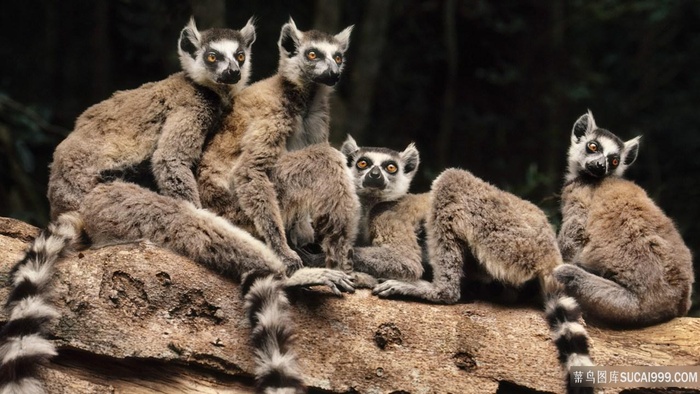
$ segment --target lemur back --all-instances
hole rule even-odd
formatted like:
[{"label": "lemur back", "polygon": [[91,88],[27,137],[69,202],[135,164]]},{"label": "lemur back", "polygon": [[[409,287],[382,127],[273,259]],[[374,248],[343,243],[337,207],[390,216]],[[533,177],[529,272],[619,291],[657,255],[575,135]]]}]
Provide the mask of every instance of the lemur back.
[{"label": "lemur back", "polygon": [[597,127],[590,111],[578,119],[573,127],[568,155],[568,169],[562,195],[562,223],[558,239],[566,265],[559,267],[554,274],[565,286],[567,292],[578,300],[586,316],[603,323],[616,326],[641,326],[658,323],[687,313],[694,279],[691,254],[673,223],[639,186],[622,178],[623,173],[637,158],[640,136],[625,142],[609,131]]},{"label": "lemur back", "polygon": [[178,50],[183,71],[158,82],[148,83],[136,89],[117,92],[110,98],[89,108],[77,119],[74,130],[55,150],[48,185],[48,195],[53,220],[61,213],[78,209],[83,199],[97,184],[117,178],[138,177],[153,179],[160,193],[201,205],[193,170],[200,157],[205,139],[220,126],[220,119],[231,110],[231,99],[246,86],[250,72],[251,45],[255,40],[255,29],[251,18],[241,31],[226,29],[211,29],[200,32],[192,19],[182,31],[178,43]]},{"label": "lemur back", "polygon": [[[250,48],[255,36],[251,20],[240,32],[217,28],[199,33],[192,20],[182,31],[179,44],[180,57],[185,72],[129,92],[117,93],[110,99],[87,110],[76,123],[76,129],[57,150],[52,168],[49,197],[55,219],[44,233],[35,239],[25,257],[11,272],[13,287],[6,305],[9,320],[0,333],[0,391],[42,393],[43,389],[35,376],[37,363],[56,354],[53,344],[42,337],[59,312],[48,303],[51,278],[55,261],[76,249],[84,234],[95,244],[137,241],[145,238],[190,258],[242,283],[246,312],[252,328],[257,365],[256,372],[260,392],[300,393],[305,391],[291,344],[292,336],[284,287],[316,285],[328,285],[335,294],[353,289],[348,277],[341,272],[322,269],[301,269],[289,278],[285,275],[286,266],[261,242],[222,218],[202,209],[192,173],[206,135],[218,126],[218,118],[230,109],[230,101],[247,80]],[[134,166],[149,168],[161,194],[115,178],[131,173]],[[143,160],[151,161],[148,166],[141,166]]]},{"label": "lemur back", "polygon": [[[232,97],[246,85],[249,72],[250,47],[255,39],[255,29],[251,19],[241,31],[226,29],[214,29],[198,32],[193,18],[181,32],[177,45],[183,71],[158,82],[148,83],[137,89],[115,93],[112,97],[87,109],[76,121],[75,129],[56,149],[50,171],[48,194],[53,222],[32,244],[24,258],[14,267],[10,275],[13,288],[5,307],[10,317],[0,333],[0,391],[11,390],[41,393],[43,389],[35,376],[35,364],[57,353],[52,344],[41,336],[48,330],[49,323],[60,314],[48,301],[54,262],[77,248],[85,236],[84,217],[93,218],[93,212],[82,212],[85,202],[99,186],[120,176],[134,176],[133,171],[147,169],[146,178],[154,179],[162,194],[187,201],[197,207],[200,203],[192,169],[199,158],[205,138],[219,123],[220,117],[230,109]],[[111,206],[106,209],[120,210],[124,207]]]},{"label": "lemur back", "polygon": [[[487,279],[518,287],[533,279],[539,280],[546,306],[545,313],[565,370],[572,366],[592,365],[588,352],[588,335],[579,321],[581,313],[575,300],[564,295],[552,273],[562,262],[555,235],[544,213],[534,205],[491,185],[466,171],[455,169],[446,170],[434,181],[430,193],[419,195],[406,194],[412,176],[399,173],[400,169],[413,170],[418,164],[418,153],[412,145],[401,153],[381,148],[358,148],[353,139],[349,137],[342,148],[355,175],[356,187],[363,203],[363,212],[368,224],[365,233],[373,246],[354,248],[355,267],[376,276],[391,279],[374,286],[373,293],[382,297],[412,297],[440,303],[456,303],[461,297],[463,278],[475,282]],[[421,260],[431,269],[432,281],[420,279],[422,273]],[[419,237],[424,223],[428,243],[422,246]],[[392,172],[401,179],[391,178]],[[572,387],[567,387],[570,392],[577,391]]]},{"label": "lemur back", "polygon": [[199,190],[204,206],[262,238],[292,270],[301,267],[301,260],[288,244],[286,234],[287,229],[309,229],[299,223],[309,222],[319,238],[327,258],[326,267],[349,269],[349,253],[355,238],[357,215],[359,205],[341,153],[328,145],[329,110],[328,99],[342,72],[352,26],[333,36],[316,30],[300,32],[291,19],[282,28],[278,43],[280,58],[277,74],[252,85],[237,97],[235,110],[225,121],[223,129],[210,142],[203,155],[198,174]]},{"label": "lemur back", "polygon": [[416,280],[424,274],[423,238],[425,221],[427,217],[428,194],[409,194],[410,183],[417,172],[420,161],[419,152],[412,143],[402,152],[392,150],[387,148],[359,147],[352,137],[348,136],[341,149],[347,160],[361,205],[361,212],[357,246],[353,251],[353,263],[356,271],[366,273],[376,278],[389,279]]}]

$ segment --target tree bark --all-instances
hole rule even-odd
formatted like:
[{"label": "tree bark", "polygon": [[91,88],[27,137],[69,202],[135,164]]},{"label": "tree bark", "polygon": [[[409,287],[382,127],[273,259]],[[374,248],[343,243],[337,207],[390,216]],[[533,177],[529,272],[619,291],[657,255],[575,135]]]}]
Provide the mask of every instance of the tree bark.
[{"label": "tree bark", "polygon": [[[50,393],[252,393],[253,356],[238,285],[216,273],[168,251],[144,242],[88,250],[57,262],[53,298],[63,313],[51,333],[61,353],[41,370]],[[499,390],[562,393],[563,373],[540,309],[507,307],[481,302],[448,306],[378,299],[365,290],[337,298],[319,287],[291,294],[297,335],[296,348],[311,392],[338,393],[382,393],[399,392],[422,393],[493,393]],[[592,356],[598,365],[697,365],[700,361],[700,319],[680,318],[661,325],[638,330],[618,331],[588,327],[592,340]],[[6,280],[10,268],[17,262],[38,230],[22,222],[0,218],[0,275]],[[1,289],[0,296],[6,300],[8,288]]]}]

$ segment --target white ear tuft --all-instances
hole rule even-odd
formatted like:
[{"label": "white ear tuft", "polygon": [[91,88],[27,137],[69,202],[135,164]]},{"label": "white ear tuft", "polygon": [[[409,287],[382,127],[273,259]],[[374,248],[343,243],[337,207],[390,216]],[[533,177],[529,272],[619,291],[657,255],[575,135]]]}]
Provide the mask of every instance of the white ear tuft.
[{"label": "white ear tuft", "polygon": [[194,17],[191,17],[188,23],[181,32],[178,44],[178,52],[181,59],[185,59],[188,55],[192,59],[196,58],[196,53],[201,47],[200,45],[201,41],[201,36],[196,26]]},{"label": "white ear tuft", "polygon": [[289,21],[282,26],[279,40],[278,41],[278,45],[281,51],[284,51],[289,54],[294,54],[301,41],[302,34],[297,28],[292,18],[290,17]]},{"label": "white ear tuft", "polygon": [[624,143],[624,149],[622,155],[622,161],[624,165],[628,166],[632,164],[636,159],[638,155],[639,148],[641,136],[638,136]]},{"label": "white ear tuft", "polygon": [[201,35],[197,28],[194,17],[192,15],[186,27],[186,29],[188,29],[192,32],[193,36],[197,41],[197,42],[201,42]]},{"label": "white ear tuft", "polygon": [[359,148],[356,142],[353,138],[353,137],[348,134],[347,138],[346,139],[342,145],[340,150],[342,154],[346,156],[346,157],[351,155],[358,151],[360,149]]},{"label": "white ear tuft", "polygon": [[348,49],[350,41],[350,36],[352,31],[354,27],[354,25],[350,25],[342,31],[334,36],[335,39],[339,42],[341,49],[342,52],[344,52]]},{"label": "white ear tuft", "polygon": [[248,48],[254,43],[256,39],[255,22],[255,17],[250,17],[245,26],[239,31],[242,36],[244,41],[243,45]]},{"label": "white ear tuft", "polygon": [[591,111],[589,109],[588,112],[577,119],[572,129],[572,142],[576,143],[579,142],[582,137],[597,128],[596,124]]},{"label": "white ear tuft", "polygon": [[401,159],[404,164],[404,173],[410,173],[416,171],[419,165],[420,161],[419,152],[416,147],[414,143],[410,143],[404,151],[400,155]]}]

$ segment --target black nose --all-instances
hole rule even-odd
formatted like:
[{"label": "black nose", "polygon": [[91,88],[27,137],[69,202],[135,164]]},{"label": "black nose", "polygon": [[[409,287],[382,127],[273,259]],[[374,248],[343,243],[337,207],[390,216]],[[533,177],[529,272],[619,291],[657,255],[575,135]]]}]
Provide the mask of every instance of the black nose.
[{"label": "black nose", "polygon": [[228,68],[222,72],[220,77],[218,81],[219,83],[230,84],[234,84],[238,82],[241,78],[241,75],[239,70],[234,70],[230,68]]},{"label": "black nose", "polygon": [[340,77],[340,73],[335,72],[328,70],[316,78],[315,82],[324,84],[329,86],[333,86],[334,85],[338,82]]},{"label": "black nose", "polygon": [[591,162],[586,165],[586,168],[588,172],[592,175],[596,177],[600,177],[606,174],[606,168],[604,163],[600,161],[594,161],[596,162]]},{"label": "black nose", "polygon": [[362,185],[365,188],[369,188],[384,189],[386,186],[384,178],[381,173],[380,169],[375,166],[367,174],[364,178]]}]

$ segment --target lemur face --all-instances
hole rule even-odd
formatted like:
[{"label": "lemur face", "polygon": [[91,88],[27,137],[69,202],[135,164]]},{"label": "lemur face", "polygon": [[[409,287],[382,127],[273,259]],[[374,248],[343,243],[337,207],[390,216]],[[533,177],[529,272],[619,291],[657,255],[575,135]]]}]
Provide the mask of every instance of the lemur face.
[{"label": "lemur face", "polygon": [[341,32],[334,36],[314,30],[303,32],[297,29],[291,17],[289,22],[283,26],[278,44],[280,52],[280,61],[279,70],[283,75],[294,83],[301,84],[312,82],[332,86],[338,82],[342,73],[345,62],[345,53],[349,45],[349,39],[353,26],[349,26]]},{"label": "lemur face", "polygon": [[353,138],[348,136],[340,150],[348,158],[348,165],[354,178],[357,194],[361,197],[373,198],[379,201],[391,201],[396,200],[407,194],[412,180],[416,172],[419,162],[419,154],[413,143],[402,152],[382,148],[358,147]]},{"label": "lemur face", "polygon": [[597,127],[591,113],[589,112],[579,118],[574,125],[571,138],[571,144],[568,154],[568,168],[567,181],[580,177],[584,179],[601,179],[609,175],[622,176],[627,167],[633,163],[637,156],[640,136],[625,142],[609,131]]},{"label": "lemur face", "polygon": [[251,46],[256,36],[252,17],[243,29],[239,31],[228,29],[211,29],[199,32],[192,18],[189,23],[181,32],[178,51],[183,68],[194,81],[205,86],[210,86],[215,84],[226,85],[247,84],[250,72],[250,64]]}]

